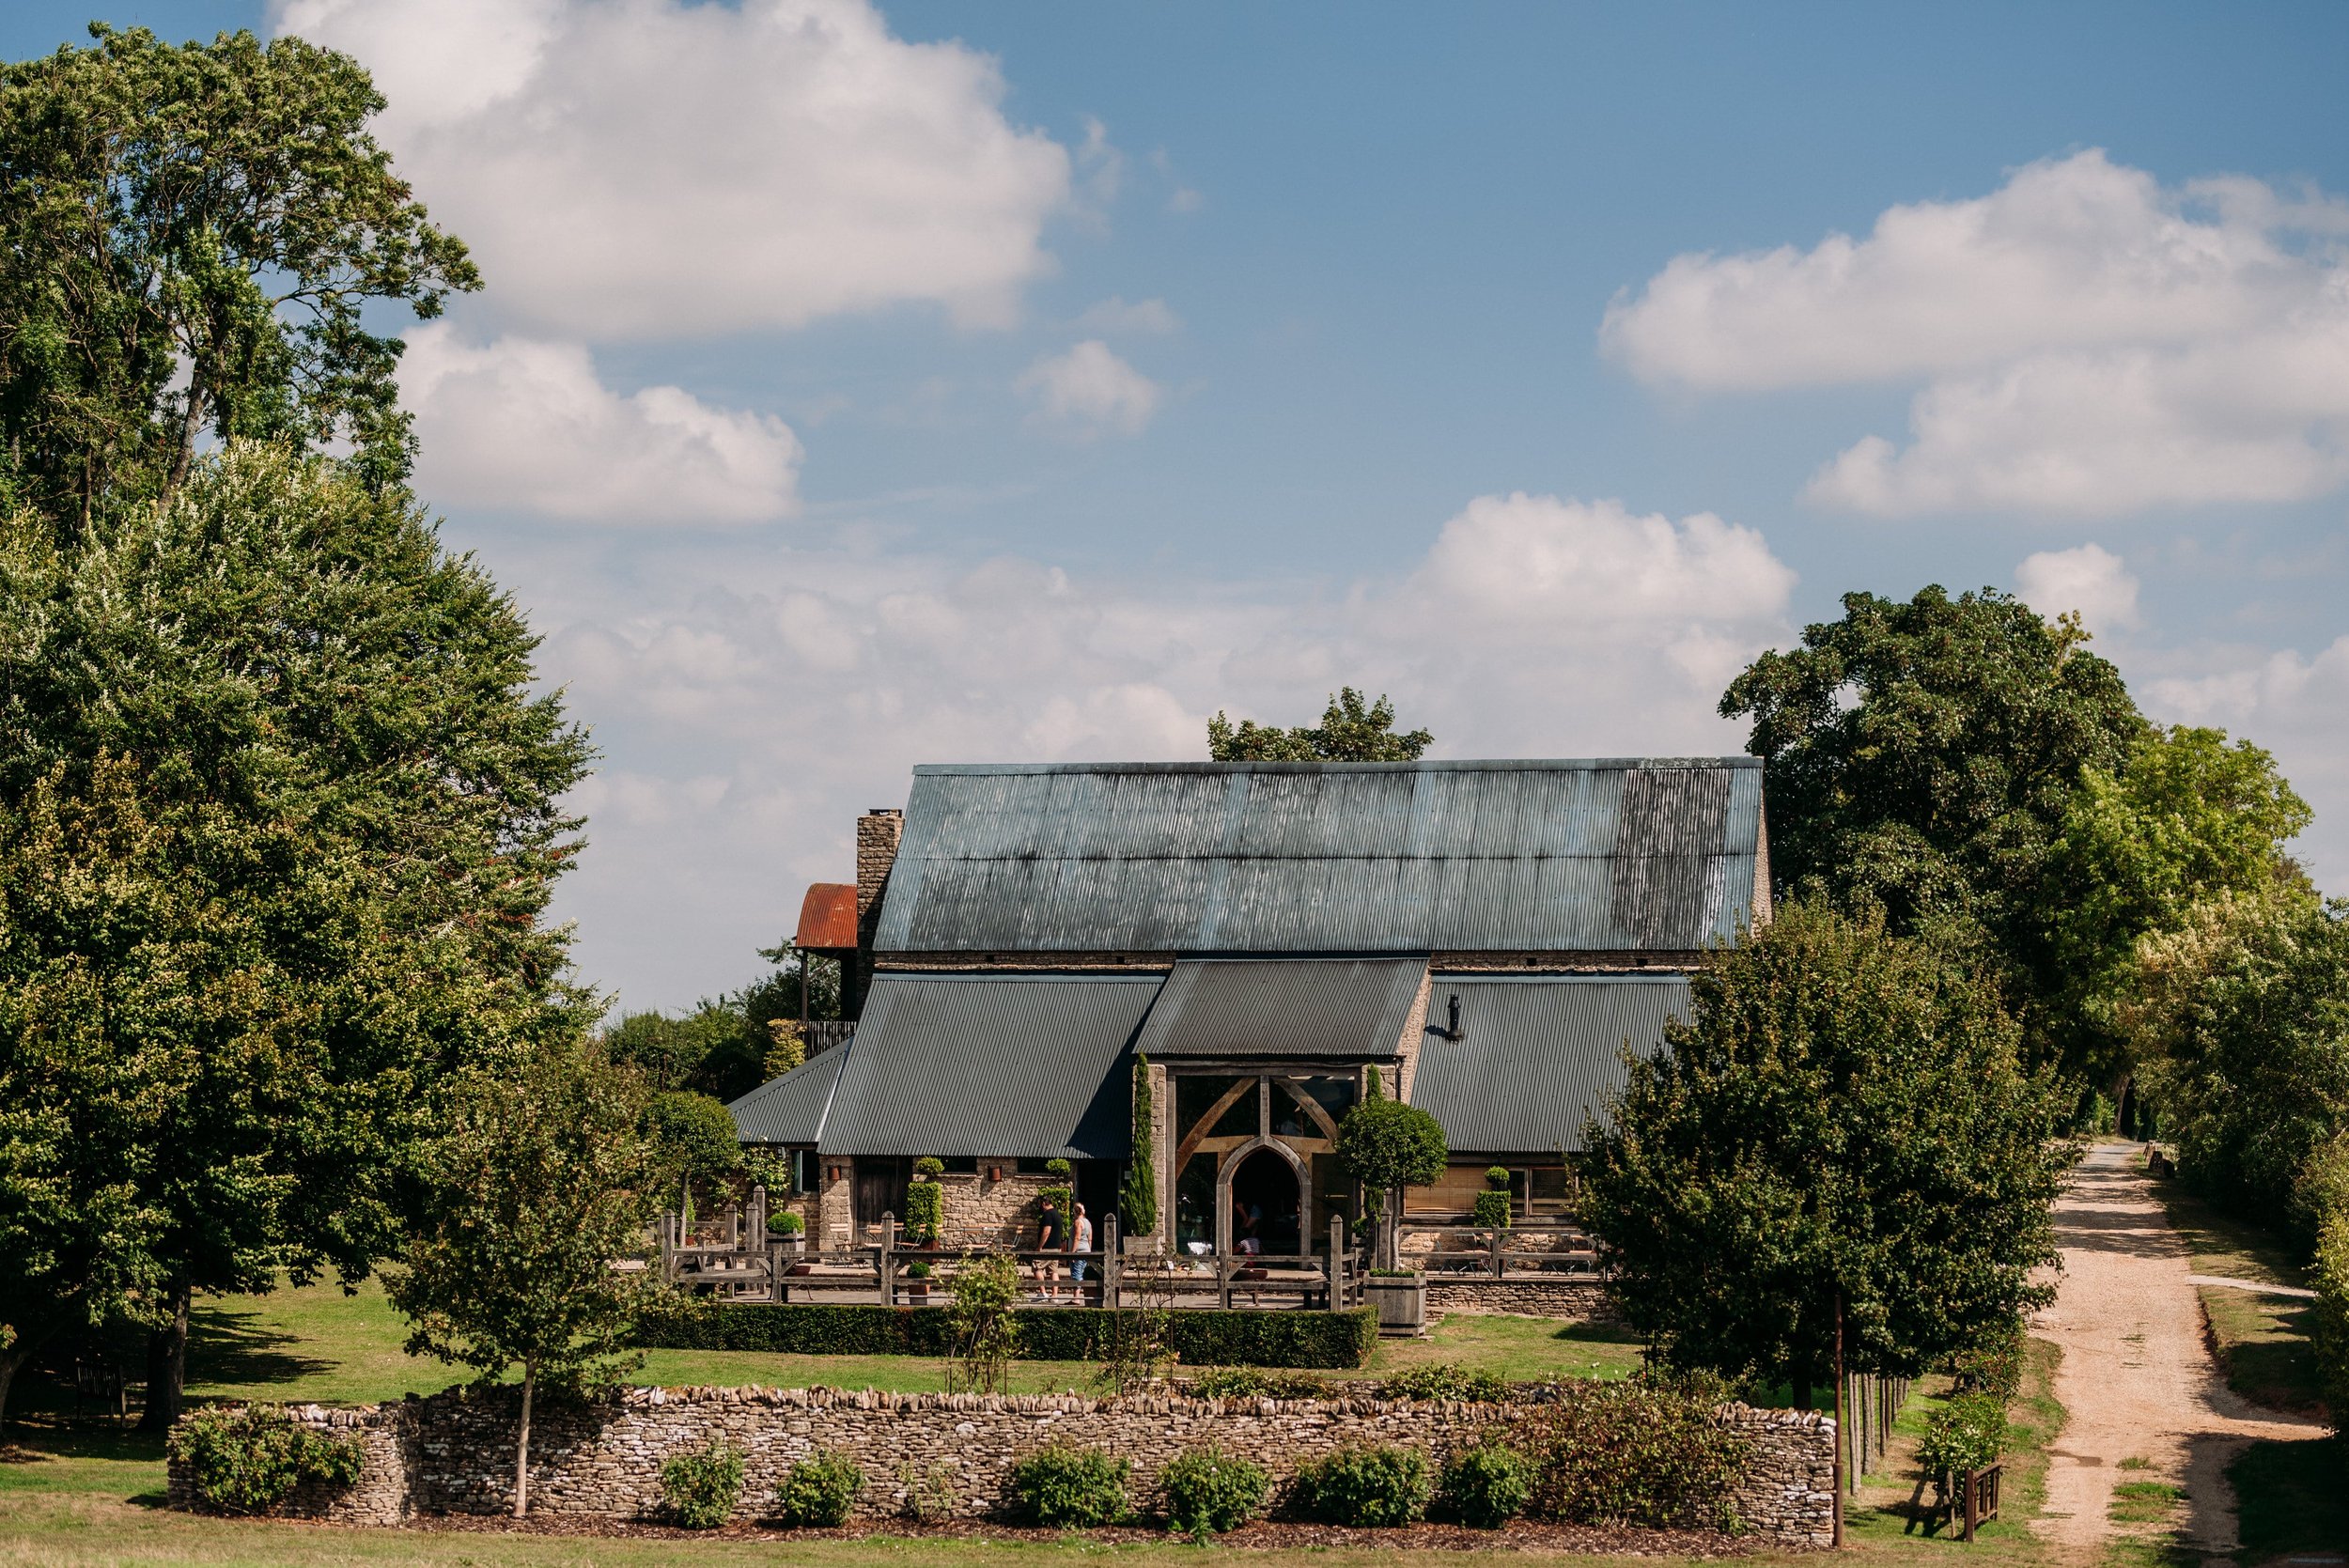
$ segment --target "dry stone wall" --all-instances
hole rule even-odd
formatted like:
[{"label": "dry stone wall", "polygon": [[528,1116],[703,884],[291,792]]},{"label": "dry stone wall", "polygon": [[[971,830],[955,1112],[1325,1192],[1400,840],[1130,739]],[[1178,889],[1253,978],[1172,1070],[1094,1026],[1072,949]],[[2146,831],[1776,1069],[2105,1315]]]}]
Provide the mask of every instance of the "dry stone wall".
[{"label": "dry stone wall", "polygon": [[[1018,1458],[1051,1441],[1103,1447],[1132,1462],[1135,1501],[1154,1507],[1159,1469],[1188,1448],[1208,1442],[1257,1461],[1285,1484],[1301,1463],[1350,1441],[1409,1444],[1439,1456],[1516,1418],[1521,1407],[1453,1402],[979,1396],[753,1388],[624,1390],[616,1401],[582,1405],[541,1405],[533,1417],[532,1513],[638,1519],[658,1515],[661,1462],[723,1438],[746,1455],[741,1518],[757,1518],[788,1467],[822,1448],[848,1454],[867,1476],[858,1513],[871,1517],[904,1513],[915,1478],[951,1487],[956,1512],[979,1517],[1002,1507],[1007,1472]],[[363,1524],[390,1525],[420,1514],[497,1514],[510,1510],[516,1412],[513,1390],[448,1393],[350,1411],[296,1407],[296,1420],[359,1434],[366,1464],[356,1485],[334,1494],[304,1489],[286,1512]],[[1821,1415],[1730,1406],[1717,1417],[1750,1438],[1752,1455],[1733,1494],[1747,1529],[1784,1545],[1826,1546],[1831,1528],[1834,1421]],[[168,1483],[174,1506],[192,1507],[190,1481],[176,1463]]]},{"label": "dry stone wall", "polygon": [[1532,1279],[1447,1278],[1432,1275],[1427,1281],[1427,1301],[1431,1313],[1523,1315],[1562,1320],[1612,1324],[1618,1317],[1611,1291],[1602,1281]]}]

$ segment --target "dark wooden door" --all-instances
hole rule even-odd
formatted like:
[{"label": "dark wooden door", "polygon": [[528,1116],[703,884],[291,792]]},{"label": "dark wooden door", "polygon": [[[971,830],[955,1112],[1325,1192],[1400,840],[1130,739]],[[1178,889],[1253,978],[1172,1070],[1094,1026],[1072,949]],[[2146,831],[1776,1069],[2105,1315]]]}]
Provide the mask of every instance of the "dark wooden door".
[{"label": "dark wooden door", "polygon": [[857,1159],[854,1172],[854,1199],[855,1221],[859,1228],[878,1225],[885,1213],[903,1219],[906,1192],[910,1183],[910,1162],[904,1160]]}]

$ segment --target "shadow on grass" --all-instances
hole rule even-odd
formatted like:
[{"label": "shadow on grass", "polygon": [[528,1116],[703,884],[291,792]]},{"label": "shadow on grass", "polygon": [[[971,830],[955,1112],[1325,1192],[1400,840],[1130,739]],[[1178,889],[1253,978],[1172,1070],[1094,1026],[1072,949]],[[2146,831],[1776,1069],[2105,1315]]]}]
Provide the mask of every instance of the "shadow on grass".
[{"label": "shadow on grass", "polygon": [[294,1382],[334,1371],[338,1363],[315,1357],[300,1355],[282,1348],[302,1343],[297,1336],[260,1325],[258,1311],[239,1311],[217,1305],[196,1307],[191,1313],[186,1375],[190,1384],[248,1387]]},{"label": "shadow on grass", "polygon": [[1631,1329],[1618,1326],[1583,1322],[1568,1323],[1556,1330],[1550,1337],[1559,1341],[1634,1345],[1644,1343],[1642,1337]]},{"label": "shadow on grass", "polygon": [[2321,1412],[2318,1371],[2308,1337],[2315,1317],[2313,1308],[2298,1308],[2275,1313],[2275,1328],[2289,1337],[2238,1340],[2219,1347],[2229,1385],[2237,1394],[2269,1407],[2304,1413]]},{"label": "shadow on grass", "polygon": [[2349,1539],[2349,1440],[2336,1437],[2305,1441],[2253,1443],[2232,1461],[2226,1473],[2237,1495],[2241,1561],[2252,1565],[2289,1552],[2342,1551]]}]

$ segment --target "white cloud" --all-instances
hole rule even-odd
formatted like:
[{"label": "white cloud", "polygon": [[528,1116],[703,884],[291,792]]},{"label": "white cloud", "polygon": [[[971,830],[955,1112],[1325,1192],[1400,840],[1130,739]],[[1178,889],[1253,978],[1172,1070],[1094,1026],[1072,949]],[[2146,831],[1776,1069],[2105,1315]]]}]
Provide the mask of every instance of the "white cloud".
[{"label": "white cloud", "polygon": [[1600,330],[1603,348],[1642,380],[1703,391],[1762,391],[1797,386],[1921,380],[1906,449],[1878,435],[1860,440],[1819,470],[1807,493],[1819,504],[1880,516],[1982,508],[2101,516],[2177,504],[2303,500],[2349,484],[2349,263],[2336,239],[2349,225],[2349,206],[2320,196],[2295,198],[2240,177],[2172,188],[2092,151],[2024,167],[1989,197],[1892,207],[1864,240],[1833,234],[1811,250],[1676,257],[1638,294],[1613,303]]},{"label": "white cloud", "polygon": [[793,511],[801,447],[790,427],[772,416],[712,408],[675,386],[653,386],[624,396],[603,385],[584,347],[505,336],[483,347],[465,343],[450,324],[436,321],[412,330],[399,372],[404,404],[414,413],[420,444],[419,487],[435,504],[524,511],[561,518],[657,523],[688,520],[743,521],[776,518]]},{"label": "white cloud", "polygon": [[[1014,316],[1021,285],[1051,270],[1040,229],[1071,197],[1069,153],[1043,133],[1013,127],[1000,110],[1005,87],[994,59],[958,42],[906,43],[864,0],[746,0],[739,7],[642,0],[276,0],[277,28],[354,54],[390,100],[377,130],[436,215],[474,247],[496,304],[527,322],[594,340],[794,327],[821,317],[912,302],[941,304],[965,323],[998,324]],[[1115,178],[1105,136],[1092,163],[1096,193]]]},{"label": "white cloud", "polygon": [[2068,550],[2032,553],[2015,567],[2015,592],[2042,616],[2051,620],[2064,612],[2077,612],[2091,633],[2128,629],[2139,624],[2139,580],[2126,570],[2122,558],[2092,543]]},{"label": "white cloud", "polygon": [[1129,303],[1121,297],[1114,296],[1092,305],[1077,319],[1079,329],[1100,334],[1167,334],[1179,331],[1181,323],[1174,311],[1159,297]]},{"label": "white cloud", "polygon": [[1113,429],[1128,435],[1139,433],[1155,414],[1162,395],[1159,386],[1115,354],[1101,339],[1082,341],[1062,354],[1039,359],[1018,380],[1017,388],[1033,396],[1041,419],[1086,434]]},{"label": "white cloud", "polygon": [[1495,495],[1468,504],[1409,567],[1352,584],[1172,578],[1090,582],[1046,564],[1006,558],[963,567],[931,556],[798,550],[687,536],[616,588],[550,541],[538,581],[579,584],[569,606],[548,616],[544,672],[591,718],[613,765],[585,796],[591,846],[561,905],[582,922],[582,959],[590,979],[622,984],[635,1004],[676,1004],[743,980],[795,911],[805,882],[848,875],[852,818],[866,807],[901,801],[914,762],[1201,757],[1206,718],[1219,707],[1268,722],[1310,722],[1341,682],[1391,692],[1406,721],[1433,728],[1445,756],[1736,752],[1744,735],[1713,712],[1722,683],[1762,646],[1784,642],[1790,573],[1756,534],[1703,515],[1675,521],[1604,502]]}]

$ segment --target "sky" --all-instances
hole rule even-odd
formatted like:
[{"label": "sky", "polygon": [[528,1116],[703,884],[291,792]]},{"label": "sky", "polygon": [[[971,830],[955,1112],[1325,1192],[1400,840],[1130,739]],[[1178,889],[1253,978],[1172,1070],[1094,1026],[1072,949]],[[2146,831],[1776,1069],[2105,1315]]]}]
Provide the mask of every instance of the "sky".
[{"label": "sky", "polygon": [[[812,880],[852,880],[854,815],[903,801],[915,762],[1200,758],[1209,714],[1307,723],[1341,683],[1386,692],[1444,757],[1729,753],[1746,737],[1715,706],[1744,662],[1838,613],[1841,595],[1992,586],[2082,617],[2153,718],[2219,726],[2271,749],[2318,815],[2295,849],[2327,890],[2349,893],[2349,133],[2339,109],[2349,7],[2266,6],[882,5],[858,0],[295,0],[190,3],[106,11],[178,39],[241,26],[344,49],[369,68],[389,102],[373,130],[436,217],[472,245],[487,287],[408,334],[401,386],[422,442],[417,489],[544,635],[539,667],[599,745],[581,862],[557,895],[583,976],[626,1008],[681,1008],[754,979]],[[91,6],[20,0],[0,11],[0,46],[18,57],[81,38]]]}]

